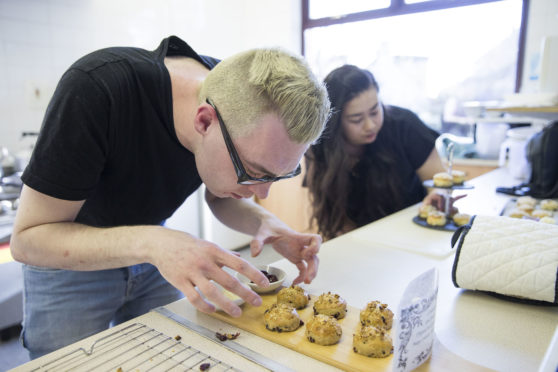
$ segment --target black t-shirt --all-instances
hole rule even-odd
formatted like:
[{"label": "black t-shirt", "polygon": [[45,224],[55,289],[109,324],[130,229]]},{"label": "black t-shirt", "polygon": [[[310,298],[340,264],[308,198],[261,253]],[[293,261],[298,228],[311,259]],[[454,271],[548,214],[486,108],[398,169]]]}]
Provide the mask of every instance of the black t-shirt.
[{"label": "black t-shirt", "polygon": [[[355,172],[351,178],[351,192],[349,193],[347,214],[359,227],[421,201],[427,195],[421,180],[418,176],[417,171],[424,163],[434,148],[438,133],[428,127],[412,112],[406,109],[394,106],[384,106],[384,122],[376,141],[384,143],[388,148],[396,171],[398,194],[401,198],[402,206],[398,208],[388,201],[383,214],[372,216],[366,214],[363,204],[368,196],[365,185],[361,180],[366,180],[367,177],[358,173],[367,171],[364,160],[355,166]],[[372,151],[365,151],[365,156],[369,157],[368,162],[379,161],[374,156]],[[387,196],[370,195],[370,200],[376,200]],[[383,175],[367,175],[371,177],[380,177]],[[372,150],[374,143],[368,146]]]},{"label": "black t-shirt", "polygon": [[23,183],[40,192],[59,199],[86,200],[75,221],[101,227],[125,225],[159,224],[169,217],[201,184],[193,154],[180,144],[174,129],[171,82],[163,60],[167,56],[185,56],[195,59],[211,70],[218,62],[215,58],[200,56],[181,39],[173,36],[163,40],[155,51],[126,47],[116,47],[99,50],[83,57],[73,64],[62,77],[47,109],[39,137],[29,163],[22,176]]}]

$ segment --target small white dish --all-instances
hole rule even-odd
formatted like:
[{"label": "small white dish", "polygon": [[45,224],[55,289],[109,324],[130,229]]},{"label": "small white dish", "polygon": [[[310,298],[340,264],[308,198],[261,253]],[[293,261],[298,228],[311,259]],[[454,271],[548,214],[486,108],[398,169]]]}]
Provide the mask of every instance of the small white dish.
[{"label": "small white dish", "polygon": [[283,283],[286,277],[286,273],[282,270],[278,268],[272,266],[266,265],[255,265],[261,271],[266,271],[268,274],[277,276],[277,281],[271,282],[269,287],[261,287],[250,281],[250,279],[239,273],[236,274],[237,279],[242,283],[250,287],[254,291],[261,294],[268,293],[273,291],[280,287]]}]

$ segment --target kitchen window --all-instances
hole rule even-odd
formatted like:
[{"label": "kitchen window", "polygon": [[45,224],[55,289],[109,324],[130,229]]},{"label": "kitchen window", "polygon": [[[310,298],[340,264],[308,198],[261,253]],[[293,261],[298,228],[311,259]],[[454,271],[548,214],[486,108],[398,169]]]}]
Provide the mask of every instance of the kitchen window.
[{"label": "kitchen window", "polygon": [[303,54],[316,74],[323,79],[328,72],[342,64],[353,64],[370,70],[378,80],[383,102],[411,109],[433,128],[443,132],[451,132],[451,128],[444,128],[444,117],[450,110],[452,115],[464,115],[463,103],[469,101],[499,101],[508,95],[519,91],[523,60],[524,38],[529,0],[387,0],[369,1],[303,0]]}]

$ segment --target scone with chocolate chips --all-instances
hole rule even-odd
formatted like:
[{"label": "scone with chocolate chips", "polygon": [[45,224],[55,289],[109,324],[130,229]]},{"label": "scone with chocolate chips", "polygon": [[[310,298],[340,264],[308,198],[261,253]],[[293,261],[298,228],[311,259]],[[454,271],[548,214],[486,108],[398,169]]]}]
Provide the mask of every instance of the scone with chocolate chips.
[{"label": "scone with chocolate chips", "polygon": [[308,304],[310,297],[304,290],[304,289],[297,285],[292,286],[287,288],[283,288],[278,292],[277,297],[277,303],[282,303],[289,304],[295,308],[300,310],[305,308]]},{"label": "scone with chocolate chips", "polygon": [[337,294],[333,294],[330,292],[321,294],[315,302],[313,306],[314,314],[322,314],[331,316],[337,319],[341,319],[345,317],[347,310],[347,306],[346,301]]},{"label": "scone with chocolate chips", "polygon": [[362,326],[370,325],[387,330],[392,328],[394,314],[388,307],[386,304],[383,304],[379,301],[372,301],[367,304],[367,307],[360,312],[360,321]]},{"label": "scone with chocolate chips", "polygon": [[342,334],[342,329],[335,318],[322,314],[317,314],[306,324],[306,337],[310,342],[326,346],[338,343]]},{"label": "scone with chocolate chips", "polygon": [[300,318],[295,308],[287,304],[278,304],[274,304],[264,312],[264,319],[266,328],[271,331],[282,332],[289,332],[294,331],[305,323]]},{"label": "scone with chocolate chips", "polygon": [[393,346],[391,337],[385,329],[381,329],[370,325],[360,327],[358,332],[353,335],[353,352],[369,357],[380,358],[387,357],[393,353]]}]

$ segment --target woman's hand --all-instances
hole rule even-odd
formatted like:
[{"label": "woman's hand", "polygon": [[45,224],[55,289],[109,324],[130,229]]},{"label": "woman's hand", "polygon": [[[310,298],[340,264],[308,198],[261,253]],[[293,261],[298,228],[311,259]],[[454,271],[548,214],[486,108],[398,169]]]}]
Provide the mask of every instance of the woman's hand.
[{"label": "woman's hand", "polygon": [[[427,195],[423,200],[423,205],[431,205],[435,207],[441,211],[445,211],[446,195],[440,194],[434,190]],[[454,203],[458,200],[468,196],[465,194],[454,197],[450,197],[450,201],[449,205],[450,211],[449,215],[453,215],[459,212],[458,208],[454,207]]]}]

